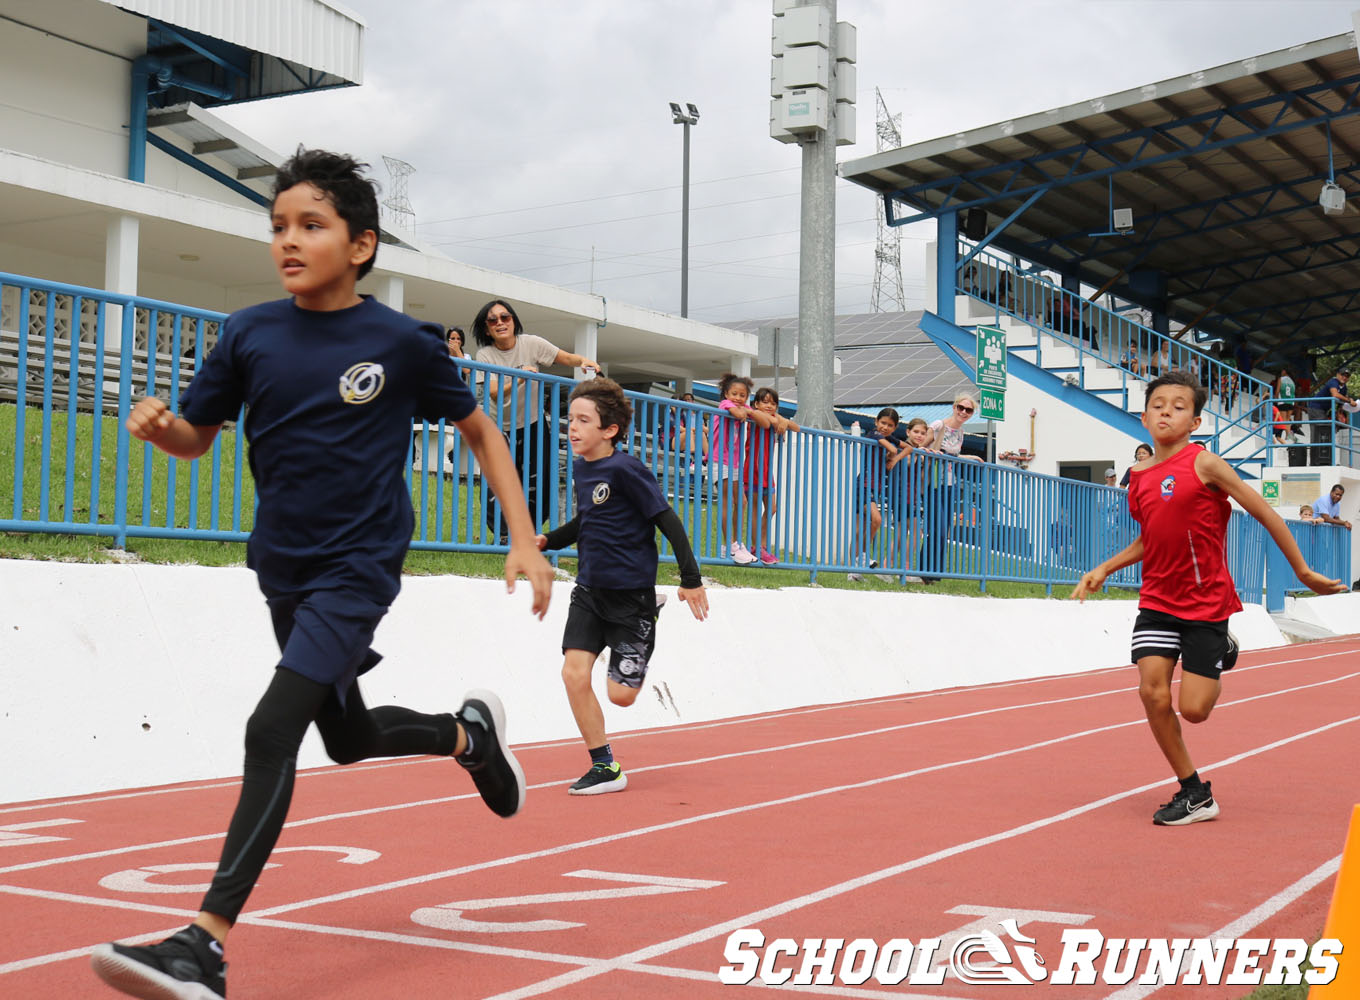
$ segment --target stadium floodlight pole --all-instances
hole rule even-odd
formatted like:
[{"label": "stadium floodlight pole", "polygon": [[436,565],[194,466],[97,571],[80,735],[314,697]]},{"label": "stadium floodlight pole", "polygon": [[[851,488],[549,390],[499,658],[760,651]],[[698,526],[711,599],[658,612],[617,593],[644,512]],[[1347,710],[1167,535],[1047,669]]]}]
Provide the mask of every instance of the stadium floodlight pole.
[{"label": "stadium floodlight pole", "polygon": [[694,103],[686,103],[683,108],[678,102],[669,102],[674,124],[681,124],[683,128],[682,218],[681,283],[680,316],[687,317],[688,311],[688,275],[689,229],[690,143],[690,127],[698,123],[699,111]]},{"label": "stadium floodlight pole", "polygon": [[[834,410],[835,244],[836,110],[834,96],[830,100],[828,128],[799,139],[802,155],[799,286],[798,422],[807,427],[826,430],[841,429]],[[837,0],[817,0],[829,15],[830,24],[835,25]],[[835,34],[832,30],[827,61],[836,67]]]}]

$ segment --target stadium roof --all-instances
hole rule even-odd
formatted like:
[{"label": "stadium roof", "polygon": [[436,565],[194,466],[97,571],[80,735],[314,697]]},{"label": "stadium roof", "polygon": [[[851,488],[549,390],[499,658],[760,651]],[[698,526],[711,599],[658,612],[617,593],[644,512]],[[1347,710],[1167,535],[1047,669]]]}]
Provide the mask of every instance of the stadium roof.
[{"label": "stadium roof", "polygon": [[[1133,273],[1158,270],[1168,277],[1166,312],[1177,321],[1236,340],[1246,337],[1259,349],[1331,346],[1353,336],[1360,283],[1355,203],[1347,204],[1342,215],[1327,215],[1319,205],[1320,190],[1330,178],[1350,195],[1360,189],[1360,68],[1353,34],[1343,34],[1161,82],[843,163],[840,176],[882,194],[891,223],[902,224],[952,211],[986,212],[986,244],[1155,309],[1153,298]],[[1133,209],[1133,229],[1128,235],[1112,233],[1112,207]]]},{"label": "stadium roof", "polygon": [[[920,310],[909,312],[887,312],[836,316],[833,353],[840,364],[840,373],[834,380],[833,405],[839,408],[901,407],[920,404],[951,403],[958,392],[975,391],[974,386],[919,328]],[[797,332],[797,317],[724,324],[730,328],[752,333],[769,326]],[[797,392],[787,378],[781,387],[781,398],[797,399]]]}]

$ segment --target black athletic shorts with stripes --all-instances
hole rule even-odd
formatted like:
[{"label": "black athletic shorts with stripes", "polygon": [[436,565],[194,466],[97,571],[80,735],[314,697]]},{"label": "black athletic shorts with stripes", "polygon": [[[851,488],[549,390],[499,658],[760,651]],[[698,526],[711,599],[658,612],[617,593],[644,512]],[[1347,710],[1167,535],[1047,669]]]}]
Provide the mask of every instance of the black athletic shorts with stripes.
[{"label": "black athletic shorts with stripes", "polygon": [[1181,661],[1182,670],[1211,679],[1218,679],[1222,671],[1223,660],[1228,648],[1228,621],[1197,621],[1185,620],[1156,610],[1140,609],[1133,628],[1132,641],[1132,660],[1136,664],[1139,659],[1149,656],[1162,656]]},{"label": "black athletic shorts with stripes", "polygon": [[572,649],[583,650],[598,655],[606,646],[610,648],[609,679],[625,687],[640,688],[644,682],[651,656],[655,650],[656,624],[660,608],[654,588],[628,589],[591,588],[577,583],[572,592],[562,645],[564,652]]}]

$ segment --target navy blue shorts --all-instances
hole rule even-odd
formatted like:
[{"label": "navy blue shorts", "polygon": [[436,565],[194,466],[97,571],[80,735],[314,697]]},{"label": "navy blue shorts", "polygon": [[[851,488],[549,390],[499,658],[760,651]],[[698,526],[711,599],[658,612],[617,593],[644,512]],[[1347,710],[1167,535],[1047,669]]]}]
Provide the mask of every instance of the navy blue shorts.
[{"label": "navy blue shorts", "polygon": [[382,657],[370,647],[374,633],[388,608],[350,593],[335,591],[314,591],[309,593],[276,596],[267,598],[275,635],[282,653],[279,665],[317,682],[334,686],[342,701],[357,676],[373,668]]}]

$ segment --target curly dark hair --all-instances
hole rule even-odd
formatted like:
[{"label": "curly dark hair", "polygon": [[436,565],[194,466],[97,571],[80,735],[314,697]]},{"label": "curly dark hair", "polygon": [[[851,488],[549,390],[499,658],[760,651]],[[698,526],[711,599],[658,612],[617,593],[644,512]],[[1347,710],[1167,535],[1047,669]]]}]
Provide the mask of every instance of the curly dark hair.
[{"label": "curly dark hair", "polygon": [[[378,237],[381,233],[376,182],[362,175],[370,167],[348,155],[317,149],[307,149],[300,145],[292,157],[278,168],[271,197],[271,209],[280,194],[299,184],[310,183],[326,197],[347,225],[350,238],[354,239],[369,229]],[[374,252],[359,266],[358,275],[360,280],[371,271],[376,260],[377,243],[375,239]]]},{"label": "curly dark hair", "polygon": [[598,376],[592,379],[578,383],[569,396],[568,403],[577,399],[585,399],[594,403],[603,429],[616,424],[618,429],[612,443],[616,449],[627,437],[633,414],[633,406],[618,383],[604,376]]}]

